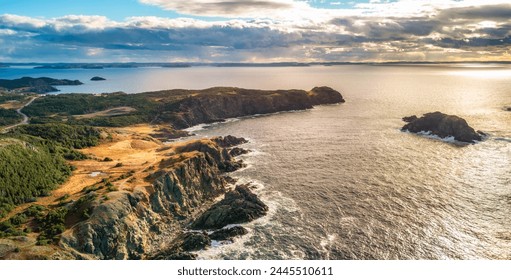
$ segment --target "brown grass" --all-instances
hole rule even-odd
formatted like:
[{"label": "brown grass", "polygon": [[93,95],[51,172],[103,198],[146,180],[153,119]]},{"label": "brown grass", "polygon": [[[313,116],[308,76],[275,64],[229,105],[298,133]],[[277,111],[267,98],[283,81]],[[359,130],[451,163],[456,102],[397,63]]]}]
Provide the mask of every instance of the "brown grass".
[{"label": "brown grass", "polygon": [[[97,146],[79,150],[84,154],[89,155],[91,159],[69,162],[77,168],[67,181],[47,197],[41,197],[34,203],[20,205],[2,220],[7,219],[15,214],[23,211],[32,204],[45,205],[45,206],[58,204],[61,197],[68,194],[70,200],[75,200],[84,194],[84,188],[101,184],[102,179],[107,179],[113,184],[115,189],[131,191],[136,187],[150,186],[152,180],[146,180],[150,175],[163,168],[168,168],[194,154],[186,153],[176,155],[175,149],[189,142],[166,144],[150,136],[163,127],[161,126],[144,124],[122,128],[105,128],[113,138]],[[101,172],[95,177],[90,176],[94,172]],[[97,192],[107,192],[104,188]],[[108,157],[113,161],[104,161]],[[128,177],[119,180],[123,175]],[[162,166],[162,161],[167,163]],[[131,172],[131,176],[125,175]],[[123,165],[117,167],[118,163]]]}]

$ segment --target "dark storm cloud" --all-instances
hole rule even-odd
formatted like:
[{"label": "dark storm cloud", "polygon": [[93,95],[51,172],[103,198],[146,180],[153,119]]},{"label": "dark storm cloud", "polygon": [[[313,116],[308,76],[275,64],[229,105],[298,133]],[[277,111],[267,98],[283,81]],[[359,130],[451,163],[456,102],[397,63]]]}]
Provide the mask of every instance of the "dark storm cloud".
[{"label": "dark storm cloud", "polygon": [[235,28],[227,26],[214,26],[209,28],[180,28],[164,29],[116,28],[79,34],[62,34],[58,32],[43,32],[34,36],[34,40],[56,43],[106,48],[166,50],[173,50],[182,49],[192,46],[203,46],[226,47],[237,49],[246,49],[280,47],[286,47],[293,43],[299,43],[300,37],[295,36],[266,28]]}]

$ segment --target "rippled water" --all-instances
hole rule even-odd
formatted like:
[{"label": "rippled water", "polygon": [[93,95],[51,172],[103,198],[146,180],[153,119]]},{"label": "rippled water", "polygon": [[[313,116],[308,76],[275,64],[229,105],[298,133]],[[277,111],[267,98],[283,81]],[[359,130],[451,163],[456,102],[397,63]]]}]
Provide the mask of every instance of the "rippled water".
[{"label": "rippled water", "polygon": [[[311,88],[317,85],[327,85],[341,91],[347,102],[340,105],[319,106],[311,110],[247,118],[196,130],[199,136],[232,135],[247,137],[251,142],[245,146],[255,152],[243,157],[250,166],[233,174],[243,181],[255,181],[258,186],[257,192],[270,207],[270,215],[249,224],[250,234],[233,244],[219,246],[201,253],[200,258],[260,259],[450,259],[511,258],[511,127],[511,112],[503,111],[504,106],[511,105],[511,68],[506,66],[480,66],[454,65],[450,66],[349,66],[294,68],[210,68],[130,70],[132,81],[138,77],[150,86],[139,86],[134,90],[119,89],[129,92],[178,87],[199,88],[220,85],[259,88]],[[473,145],[462,146],[401,132],[402,116],[436,111],[463,116],[473,127],[491,134],[486,141]],[[104,84],[97,90],[110,91],[116,85]],[[83,77],[93,74],[92,70],[82,70]],[[78,88],[89,93],[85,84]],[[124,75],[128,75],[129,70],[119,69]]]}]

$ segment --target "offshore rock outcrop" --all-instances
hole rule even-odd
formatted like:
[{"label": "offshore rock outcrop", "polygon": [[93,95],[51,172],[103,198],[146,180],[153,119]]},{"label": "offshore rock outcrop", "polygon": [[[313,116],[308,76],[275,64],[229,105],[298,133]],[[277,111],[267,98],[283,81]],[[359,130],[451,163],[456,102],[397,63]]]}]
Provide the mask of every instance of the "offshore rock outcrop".
[{"label": "offshore rock outcrop", "polygon": [[[193,258],[193,254],[184,251],[200,248],[195,244],[208,244],[208,238],[199,238],[200,236],[183,235],[183,231],[188,224],[211,204],[215,198],[226,192],[227,180],[221,167],[227,163],[236,161],[229,155],[227,148],[221,146],[215,142],[224,143],[226,138],[216,138],[212,140],[195,140],[176,148],[176,153],[184,158],[176,162],[162,162],[159,170],[146,179],[153,185],[136,187],[132,192],[126,191],[113,192],[108,194],[109,199],[97,204],[87,220],[79,223],[69,230],[63,233],[60,244],[65,250],[74,254],[76,258],[91,259],[141,259],[156,255],[170,246],[180,246],[181,250],[173,250],[174,255],[166,255],[166,258],[182,259]],[[232,143],[241,143],[246,140],[239,138],[227,138]],[[176,245],[179,240],[184,241]]]},{"label": "offshore rock outcrop", "polygon": [[402,131],[409,131],[414,133],[425,132],[429,132],[442,138],[450,137],[454,137],[455,140],[468,143],[475,143],[475,141],[481,141],[485,134],[479,131],[477,132],[471,127],[468,124],[465,120],[457,116],[449,115],[439,112],[435,112],[431,113],[428,113],[419,118],[415,115],[403,118],[403,121],[408,123],[402,127]]},{"label": "offshore rock outcrop", "polygon": [[167,117],[175,127],[180,129],[190,127],[198,124],[222,121],[228,118],[233,118],[251,115],[273,113],[285,111],[311,109],[314,105],[343,103],[345,101],[340,93],[329,87],[316,87],[309,91],[299,90],[283,90],[269,91],[234,88],[213,88],[201,91],[197,94],[192,94],[188,97],[181,100],[174,104],[175,108],[173,113],[169,113]]},{"label": "offshore rock outcrop", "polygon": [[247,234],[248,232],[244,227],[240,226],[233,226],[233,227],[221,229],[214,232],[209,235],[210,239],[220,241],[225,241],[225,240],[229,241],[233,241],[233,238],[239,236]]},{"label": "offshore rock outcrop", "polygon": [[247,185],[236,186],[235,190],[228,192],[223,200],[215,204],[198,218],[191,226],[194,229],[219,229],[231,224],[236,224],[249,222],[267,214],[268,208],[255,194],[251,192]]},{"label": "offshore rock outcrop", "polygon": [[92,81],[103,81],[107,79],[104,78],[99,76],[95,76],[90,79]]}]

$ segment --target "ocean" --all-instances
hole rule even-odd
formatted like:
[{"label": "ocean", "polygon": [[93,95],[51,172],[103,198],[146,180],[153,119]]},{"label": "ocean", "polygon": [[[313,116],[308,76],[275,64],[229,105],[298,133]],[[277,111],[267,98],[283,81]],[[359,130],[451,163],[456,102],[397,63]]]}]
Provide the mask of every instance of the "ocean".
[{"label": "ocean", "polygon": [[[54,70],[19,68],[0,68],[0,78],[18,78],[23,76],[80,79],[85,85],[59,87],[62,93],[74,92],[95,93],[121,91],[131,93],[175,88],[200,89],[215,86],[231,86],[262,89],[310,89],[315,86],[329,86],[341,92],[346,100],[344,104],[320,106],[309,110],[233,119],[223,123],[191,128],[198,137],[230,135],[248,138],[251,142],[243,146],[253,151],[242,157],[249,166],[232,174],[242,182],[253,182],[258,194],[271,209],[268,215],[247,225],[250,233],[231,244],[217,244],[198,255],[203,259],[511,259],[511,112],[504,110],[511,102],[511,65],[489,64],[450,64],[446,65],[388,65],[384,66],[362,65],[257,68],[245,67],[220,68],[216,67]],[[490,134],[486,140],[473,145],[462,145],[450,141],[401,132],[403,116],[418,115],[435,111],[462,116],[472,127]],[[102,76],[108,80],[101,82],[88,81],[92,76]]]}]

